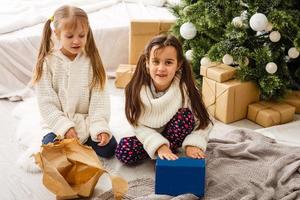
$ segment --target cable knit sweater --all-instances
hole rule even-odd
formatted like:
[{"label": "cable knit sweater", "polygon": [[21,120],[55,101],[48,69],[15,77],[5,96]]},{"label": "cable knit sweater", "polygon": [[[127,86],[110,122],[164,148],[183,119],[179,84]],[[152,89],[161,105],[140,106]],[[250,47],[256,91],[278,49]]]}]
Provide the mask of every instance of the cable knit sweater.
[{"label": "cable knit sweater", "polygon": [[[169,141],[159,133],[172,118],[177,112],[181,108],[191,108],[188,98],[185,99],[186,102],[182,106],[182,98],[179,86],[179,79],[175,78],[166,93],[162,96],[154,99],[149,86],[143,86],[140,93],[141,100],[144,105],[144,109],[138,122],[138,125],[135,129],[135,133],[137,138],[143,143],[143,147],[152,159],[154,159],[157,157],[156,152],[161,145],[165,144],[169,146]],[[182,147],[184,148],[189,145],[198,147],[205,151],[207,145],[209,133],[212,127],[211,123],[206,129],[195,130],[184,139]],[[196,125],[200,122],[196,120]],[[183,95],[187,97],[187,93]]]},{"label": "cable knit sweater", "polygon": [[81,142],[84,143],[90,135],[93,141],[97,141],[97,135],[102,132],[107,132],[111,135],[108,124],[110,116],[110,106],[109,95],[106,88],[101,91],[96,89],[90,90],[89,85],[92,79],[92,67],[89,58],[83,53],[78,54],[76,58],[72,61],[58,50],[47,56],[43,65],[43,70],[41,78],[36,87],[38,103],[42,120],[42,129],[44,135],[50,132],[53,132],[58,135],[63,136],[67,132],[69,128],[74,127]]}]

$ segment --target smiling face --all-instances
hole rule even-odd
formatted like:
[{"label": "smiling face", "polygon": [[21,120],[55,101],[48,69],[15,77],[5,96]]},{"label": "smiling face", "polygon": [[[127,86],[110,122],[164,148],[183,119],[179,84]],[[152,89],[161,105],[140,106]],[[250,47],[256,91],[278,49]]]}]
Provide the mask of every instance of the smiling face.
[{"label": "smiling face", "polygon": [[150,75],[157,92],[165,91],[171,84],[173,79],[175,76],[176,72],[179,68],[179,66],[177,58],[177,53],[176,49],[172,46],[168,46],[160,48],[158,46],[154,46],[151,50],[149,60],[147,64],[149,68]]},{"label": "smiling face", "polygon": [[68,22],[62,22],[62,27],[63,27],[61,31],[57,32],[58,39],[60,40],[62,46],[61,50],[63,54],[72,60],[77,56],[77,54],[84,50],[86,44],[87,38],[87,28],[82,25],[84,24],[77,22],[77,26],[71,27],[67,26],[63,24]]}]

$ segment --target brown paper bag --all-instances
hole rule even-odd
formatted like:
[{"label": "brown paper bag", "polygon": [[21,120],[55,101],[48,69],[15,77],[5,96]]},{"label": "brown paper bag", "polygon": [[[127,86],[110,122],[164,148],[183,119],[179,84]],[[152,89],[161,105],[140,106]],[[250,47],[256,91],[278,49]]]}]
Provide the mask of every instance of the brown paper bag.
[{"label": "brown paper bag", "polygon": [[[41,151],[34,155],[36,162],[43,171],[43,184],[52,192],[56,195],[57,199],[70,199],[91,196],[99,178],[104,173],[108,173],[102,166],[100,161],[97,155],[91,147],[81,144],[77,139],[64,139],[54,143],[50,143],[46,145],[42,145]],[[112,189],[115,195],[115,199],[120,200],[126,192],[128,188],[127,182],[120,177],[110,176],[112,183]]]}]

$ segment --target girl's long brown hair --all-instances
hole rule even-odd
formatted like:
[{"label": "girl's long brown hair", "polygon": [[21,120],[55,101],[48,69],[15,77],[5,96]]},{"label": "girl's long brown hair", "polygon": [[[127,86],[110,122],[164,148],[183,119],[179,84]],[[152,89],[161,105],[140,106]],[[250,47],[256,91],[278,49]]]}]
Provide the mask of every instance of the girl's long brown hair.
[{"label": "girl's long brown hair", "polygon": [[[41,43],[39,50],[37,62],[35,68],[33,75],[32,82],[33,84],[39,81],[41,77],[43,68],[43,64],[47,55],[52,51],[54,45],[51,39],[52,30],[50,25],[52,21],[57,34],[60,34],[60,31],[65,28],[69,28],[69,29],[74,31],[80,22],[83,27],[87,29],[87,39],[85,49],[84,49],[88,57],[90,58],[93,72],[93,76],[91,84],[91,88],[98,88],[103,89],[105,84],[106,78],[106,74],[101,60],[100,55],[96,46],[92,31],[89,24],[87,15],[85,11],[77,7],[65,5],[60,7],[54,12],[53,19],[48,19],[44,25]],[[63,28],[61,23],[63,19],[67,21]]]},{"label": "girl's long brown hair", "polygon": [[177,40],[177,38],[171,35],[160,35],[155,37],[149,42],[141,56],[139,58],[136,69],[131,80],[128,84],[125,89],[125,110],[126,116],[130,124],[134,126],[138,126],[138,120],[142,112],[143,106],[140,96],[140,92],[143,85],[150,85],[151,79],[150,74],[147,72],[146,65],[149,60],[151,49],[155,46],[159,47],[156,49],[161,49],[167,46],[172,46],[176,49],[177,53],[177,59],[178,63],[182,63],[181,68],[181,75],[180,84],[179,84],[182,97],[182,104],[185,102],[183,89],[186,88],[188,97],[190,99],[192,111],[195,116],[200,122],[196,129],[205,129],[211,122],[209,115],[206,109],[202,100],[201,94],[195,84],[195,82],[190,65],[183,54],[182,44]]}]

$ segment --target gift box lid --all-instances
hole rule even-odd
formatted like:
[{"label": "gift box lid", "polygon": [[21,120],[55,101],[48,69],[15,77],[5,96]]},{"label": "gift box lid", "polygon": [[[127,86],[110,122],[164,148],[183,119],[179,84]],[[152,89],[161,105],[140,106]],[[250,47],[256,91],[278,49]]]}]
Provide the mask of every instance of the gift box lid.
[{"label": "gift box lid", "polygon": [[176,167],[205,167],[205,159],[195,159],[183,157],[182,157],[175,160],[168,160],[164,159],[164,160],[158,158],[156,162],[156,166]]}]

